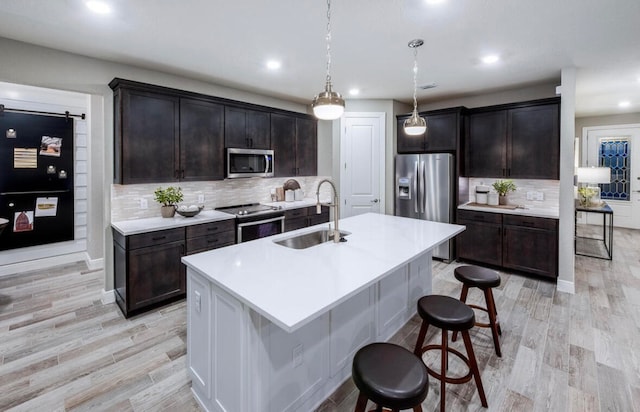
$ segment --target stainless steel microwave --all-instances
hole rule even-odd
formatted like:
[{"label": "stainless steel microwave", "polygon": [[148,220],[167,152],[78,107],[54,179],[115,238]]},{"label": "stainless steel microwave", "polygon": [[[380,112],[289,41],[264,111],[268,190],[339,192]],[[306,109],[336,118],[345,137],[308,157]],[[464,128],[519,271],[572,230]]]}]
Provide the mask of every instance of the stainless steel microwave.
[{"label": "stainless steel microwave", "polygon": [[227,148],[226,169],[226,178],[233,178],[256,177],[274,177],[274,150]]}]

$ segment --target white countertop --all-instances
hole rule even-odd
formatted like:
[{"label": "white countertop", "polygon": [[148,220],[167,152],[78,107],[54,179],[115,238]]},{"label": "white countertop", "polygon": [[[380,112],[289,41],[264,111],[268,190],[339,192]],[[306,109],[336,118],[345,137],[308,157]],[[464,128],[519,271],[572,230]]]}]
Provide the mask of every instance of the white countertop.
[{"label": "white countertop", "polygon": [[327,227],[326,223],[316,226],[188,256],[181,258],[187,267],[197,271],[242,302],[286,331],[291,332],[326,312],[379,280],[397,268],[433,247],[463,231],[463,226],[439,223],[386,215],[369,213],[340,220],[340,230],[352,232],[344,243],[328,242],[301,250],[291,249],[277,244],[273,241]]},{"label": "white countertop", "polygon": [[512,214],[517,215],[548,218],[559,219],[559,209],[556,207],[549,207],[533,205],[523,205],[524,208],[520,207],[513,209],[508,209],[489,206],[473,206],[468,204],[458,206],[458,209],[463,210],[468,210],[493,213]]},{"label": "white countertop", "polygon": [[204,210],[194,217],[184,217],[177,214],[172,218],[155,217],[116,222],[112,222],[111,226],[120,233],[125,236],[180,227],[231,219],[235,219],[235,216],[230,214],[213,210]]}]

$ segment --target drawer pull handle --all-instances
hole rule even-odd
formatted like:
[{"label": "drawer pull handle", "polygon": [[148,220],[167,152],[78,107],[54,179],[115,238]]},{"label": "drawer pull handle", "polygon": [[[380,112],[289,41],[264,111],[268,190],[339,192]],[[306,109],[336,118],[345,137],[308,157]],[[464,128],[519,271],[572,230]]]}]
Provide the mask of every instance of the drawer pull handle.
[{"label": "drawer pull handle", "polygon": [[216,239],[212,240],[210,240],[206,241],[210,244],[213,243],[217,243],[219,240],[220,239]]},{"label": "drawer pull handle", "polygon": [[166,236],[156,236],[158,237],[153,237],[152,240],[154,240],[154,241],[166,239]]},{"label": "drawer pull handle", "polygon": [[206,230],[211,231],[215,231],[219,228],[217,227],[212,227],[214,228],[209,228]]},{"label": "drawer pull handle", "polygon": [[536,225],[535,224],[534,222],[523,221],[522,224],[524,226],[532,227]]}]

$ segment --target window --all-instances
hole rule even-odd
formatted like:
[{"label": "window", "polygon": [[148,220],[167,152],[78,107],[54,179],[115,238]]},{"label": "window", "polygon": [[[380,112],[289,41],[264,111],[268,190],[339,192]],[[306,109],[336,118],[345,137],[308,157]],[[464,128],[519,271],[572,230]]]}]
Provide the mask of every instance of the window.
[{"label": "window", "polygon": [[623,137],[608,137],[600,139],[598,158],[599,167],[611,167],[611,184],[600,184],[601,192],[601,198],[615,200],[630,201],[630,155],[629,138]]}]

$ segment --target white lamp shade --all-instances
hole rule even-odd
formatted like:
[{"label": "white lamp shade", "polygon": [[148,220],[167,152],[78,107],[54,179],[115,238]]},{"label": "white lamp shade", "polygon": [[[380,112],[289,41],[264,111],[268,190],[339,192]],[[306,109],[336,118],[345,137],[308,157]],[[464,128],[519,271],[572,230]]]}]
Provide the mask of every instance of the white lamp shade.
[{"label": "white lamp shade", "polygon": [[602,184],[611,183],[611,169],[608,167],[579,167],[577,170],[577,181],[580,183]]}]

